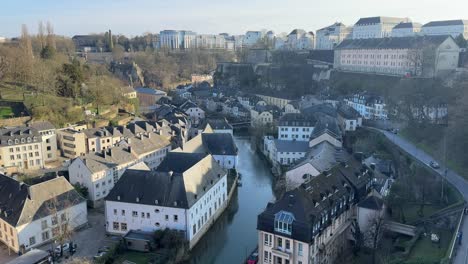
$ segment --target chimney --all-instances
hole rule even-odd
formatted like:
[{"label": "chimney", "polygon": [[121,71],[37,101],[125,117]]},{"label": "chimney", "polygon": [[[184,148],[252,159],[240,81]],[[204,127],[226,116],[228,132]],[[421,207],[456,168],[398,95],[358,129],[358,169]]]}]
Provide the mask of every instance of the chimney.
[{"label": "chimney", "polygon": [[128,138],[127,141],[128,144],[131,144],[131,138]]},{"label": "chimney", "polygon": [[103,158],[106,158],[107,157],[106,150],[104,149],[101,151]]},{"label": "chimney", "polygon": [[153,133],[149,132],[147,136],[148,136],[149,140],[151,138],[151,134]]},{"label": "chimney", "polygon": [[155,204],[158,205],[159,203],[159,201],[157,200],[155,200]]},{"label": "chimney", "polygon": [[128,148],[128,152],[131,153],[132,153],[132,148],[129,144]]},{"label": "chimney", "polygon": [[295,202],[294,195],[290,194],[289,197],[289,206],[291,207]]},{"label": "chimney", "polygon": [[117,198],[118,201],[120,201],[120,195],[118,195]]},{"label": "chimney", "polygon": [[140,198],[138,197],[136,197],[136,201],[137,203],[140,202]]}]

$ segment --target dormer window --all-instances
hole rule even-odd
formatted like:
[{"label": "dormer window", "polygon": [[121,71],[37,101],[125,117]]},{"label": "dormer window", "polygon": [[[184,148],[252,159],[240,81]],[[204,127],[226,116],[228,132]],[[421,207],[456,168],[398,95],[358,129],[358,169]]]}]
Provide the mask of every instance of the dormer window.
[{"label": "dormer window", "polygon": [[275,214],[274,226],[275,230],[275,231],[281,233],[289,235],[293,234],[292,233],[292,224],[295,219],[294,215],[292,213],[284,211],[281,211]]},{"label": "dormer window", "polygon": [[17,139],[15,139],[15,144],[18,144],[19,142],[19,140]]},{"label": "dormer window", "polygon": [[31,138],[29,136],[27,139],[28,144],[29,143],[31,142]]},{"label": "dormer window", "polygon": [[12,145],[13,142],[10,138],[8,141],[8,145]]},{"label": "dormer window", "polygon": [[34,143],[35,142],[37,141],[37,137],[35,135],[33,138]]}]

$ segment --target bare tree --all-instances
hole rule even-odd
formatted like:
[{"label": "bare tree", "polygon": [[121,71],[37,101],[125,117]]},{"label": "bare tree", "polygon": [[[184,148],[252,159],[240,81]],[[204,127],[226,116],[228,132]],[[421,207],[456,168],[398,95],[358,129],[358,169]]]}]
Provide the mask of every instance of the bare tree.
[{"label": "bare tree", "polygon": [[40,45],[40,49],[42,50],[46,45],[45,28],[45,27],[42,21],[39,21],[38,28],[38,33],[37,37],[39,41]]},{"label": "bare tree", "polygon": [[56,43],[55,39],[54,30],[52,25],[48,20],[46,28],[47,30],[47,45],[54,49],[56,49]]},{"label": "bare tree", "polygon": [[384,228],[384,219],[382,215],[378,212],[372,213],[369,219],[369,225],[366,231],[364,232],[363,237],[364,241],[364,245],[370,249],[372,253],[372,264],[376,264],[376,254],[378,249],[380,245],[383,234]]}]

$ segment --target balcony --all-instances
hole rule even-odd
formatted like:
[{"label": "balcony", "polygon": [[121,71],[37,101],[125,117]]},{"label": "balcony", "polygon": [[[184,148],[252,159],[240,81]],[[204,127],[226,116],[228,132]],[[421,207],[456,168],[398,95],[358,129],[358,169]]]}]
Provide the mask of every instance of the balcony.
[{"label": "balcony", "polygon": [[272,253],[275,257],[276,256],[280,257],[284,259],[290,260],[291,256],[291,253],[284,251],[284,249],[282,248],[277,247],[272,249]]}]

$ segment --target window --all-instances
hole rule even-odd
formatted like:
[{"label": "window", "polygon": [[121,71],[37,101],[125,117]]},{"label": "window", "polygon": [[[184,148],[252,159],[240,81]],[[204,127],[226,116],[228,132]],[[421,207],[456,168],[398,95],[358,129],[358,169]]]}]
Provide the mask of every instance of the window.
[{"label": "window", "polygon": [[31,237],[29,239],[29,244],[30,246],[35,244],[36,242],[35,236]]},{"label": "window", "polygon": [[157,222],[156,221],[155,226],[159,227],[161,225],[159,224],[161,223]]},{"label": "window", "polygon": [[113,230],[119,230],[119,223],[117,222],[113,222]]},{"label": "window", "polygon": [[125,210],[122,210],[121,213],[122,216],[125,216]]},{"label": "window", "polygon": [[52,230],[52,237],[55,237],[59,235],[60,233],[60,227],[56,226],[58,227],[54,227]]},{"label": "window", "polygon": [[298,256],[303,256],[303,244],[299,242],[298,243]]},{"label": "window", "polygon": [[165,220],[168,221],[169,219],[169,215],[165,215]]},{"label": "window", "polygon": [[145,213],[143,212],[141,212],[141,217],[144,218],[145,218]]},{"label": "window", "polygon": [[174,218],[174,222],[177,222],[178,220],[178,215],[174,215],[173,218]]},{"label": "window", "polygon": [[278,248],[282,248],[283,244],[282,242],[282,238],[280,237],[278,237],[277,242],[277,246]]},{"label": "window", "polygon": [[127,231],[127,224],[125,223],[121,223],[121,231]]},{"label": "window", "polygon": [[196,231],[196,224],[194,224],[193,227],[193,235],[195,235]]},{"label": "window", "polygon": [[136,211],[132,211],[132,215],[133,217],[137,217],[138,216],[138,212]]},{"label": "window", "polygon": [[290,240],[286,239],[285,242],[285,248],[286,250],[290,250],[291,249],[290,244]]},{"label": "window", "polygon": [[269,245],[269,235],[268,234],[264,234],[264,245],[268,245],[267,246]]},{"label": "window", "polygon": [[50,236],[49,238],[49,232],[47,231],[45,232],[43,232],[42,235],[42,241],[44,241],[49,240]]},{"label": "window", "polygon": [[291,235],[292,231],[292,224],[295,219],[293,215],[293,214],[290,213],[285,211],[281,211],[275,214],[275,219],[274,228],[276,232],[278,232],[286,234]]},{"label": "window", "polygon": [[42,229],[43,230],[47,228],[48,227],[47,222],[47,220],[43,220],[41,223]]},{"label": "window", "polygon": [[268,251],[265,250],[264,253],[264,262],[268,262]]},{"label": "window", "polygon": [[51,220],[52,221],[52,225],[56,225],[58,223],[58,219],[57,216],[53,216]]}]

